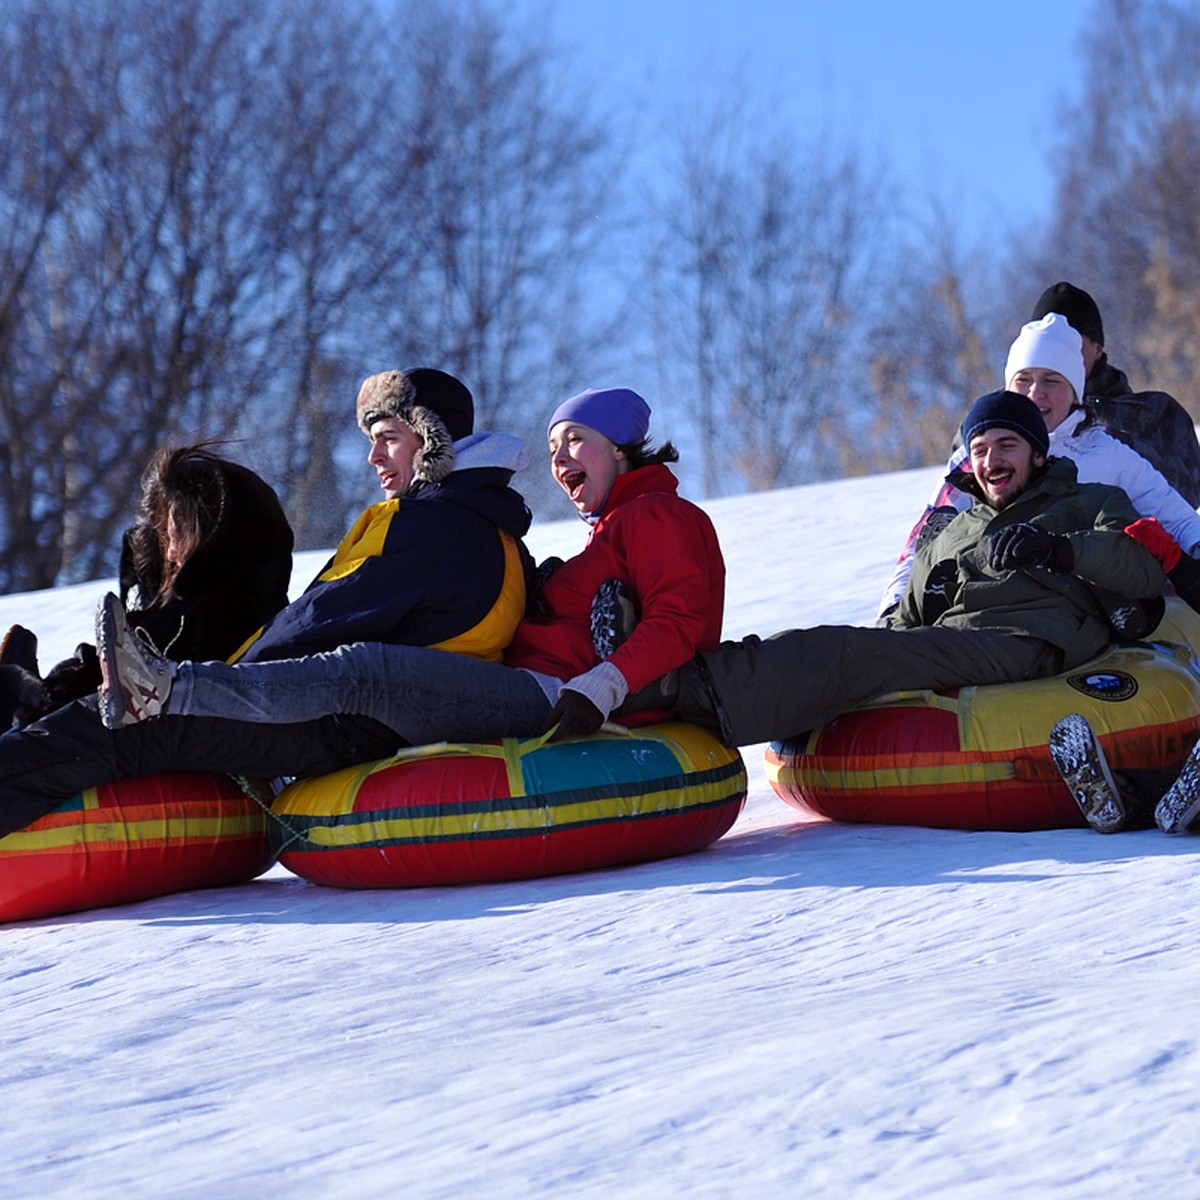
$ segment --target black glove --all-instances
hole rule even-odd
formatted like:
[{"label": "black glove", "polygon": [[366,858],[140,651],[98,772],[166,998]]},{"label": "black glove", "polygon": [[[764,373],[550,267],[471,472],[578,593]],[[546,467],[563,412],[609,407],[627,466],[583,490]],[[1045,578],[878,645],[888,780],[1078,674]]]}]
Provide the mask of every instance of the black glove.
[{"label": "black glove", "polygon": [[920,613],[922,624],[933,625],[950,608],[956,603],[958,594],[958,572],[956,559],[944,559],[936,563],[927,576],[920,604]]},{"label": "black glove", "polygon": [[54,706],[42,680],[22,667],[11,664],[2,664],[0,668],[0,733],[8,730],[14,722],[22,728],[50,712]]},{"label": "black glove", "polygon": [[583,737],[597,732],[604,723],[604,714],[585,696],[580,692],[565,688],[560,691],[559,698],[543,726],[543,732],[554,730],[548,742],[557,742],[568,738]]},{"label": "black glove", "polygon": [[526,616],[546,618],[553,614],[544,597],[544,587],[554,573],[565,564],[562,558],[554,556],[546,559],[534,568],[527,590]]},{"label": "black glove", "polygon": [[1185,553],[1180,558],[1178,564],[1168,572],[1168,577],[1177,595],[1196,611],[1200,612],[1200,561]]},{"label": "black glove", "polygon": [[84,643],[77,646],[74,657],[60,662],[45,675],[45,684],[51,698],[57,707],[96,691],[101,682],[101,672],[97,651],[93,645]]},{"label": "black glove", "polygon": [[1045,566],[1058,573],[1069,573],[1074,565],[1074,553],[1066,536],[1053,534],[1031,523],[1019,523],[1002,529],[990,542],[988,565],[993,570],[1015,570],[1032,566]]}]

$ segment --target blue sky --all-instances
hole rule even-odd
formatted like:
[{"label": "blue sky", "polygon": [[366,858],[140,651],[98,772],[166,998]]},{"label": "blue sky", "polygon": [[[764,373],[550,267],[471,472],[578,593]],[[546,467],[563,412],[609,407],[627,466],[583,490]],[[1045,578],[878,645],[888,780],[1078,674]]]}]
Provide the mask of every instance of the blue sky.
[{"label": "blue sky", "polygon": [[885,156],[910,203],[919,208],[931,195],[949,208],[968,235],[1022,225],[1049,212],[1050,157],[1065,137],[1061,113],[1079,78],[1080,34],[1095,5],[1088,0],[1006,0],[993,6],[952,0],[792,0],[741,0],[515,0],[517,13],[544,15],[555,40],[575,49],[581,67],[607,85],[636,97],[648,119],[739,69],[779,103],[781,115],[802,131],[822,131],[853,140],[865,153]]}]

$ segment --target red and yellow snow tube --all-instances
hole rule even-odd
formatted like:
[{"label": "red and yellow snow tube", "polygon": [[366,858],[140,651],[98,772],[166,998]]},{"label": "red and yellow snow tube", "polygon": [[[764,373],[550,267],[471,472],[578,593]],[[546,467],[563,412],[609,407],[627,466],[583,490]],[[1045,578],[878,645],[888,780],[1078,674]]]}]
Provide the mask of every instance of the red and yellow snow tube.
[{"label": "red and yellow snow tube", "polygon": [[1047,740],[1054,723],[1071,712],[1083,713],[1096,731],[1114,769],[1179,767],[1200,733],[1200,675],[1194,656],[1200,644],[1200,616],[1174,599],[1150,642],[1122,645],[1079,670],[1033,682],[963,689],[955,693],[907,692],[852,711],[801,738],[771,744],[766,755],[768,779],[783,800],[804,812],[838,821],[914,825],[975,830],[1033,830],[1082,826],[1080,811],[1049,757]]},{"label": "red and yellow snow tube", "polygon": [[731,828],[745,801],[748,780],[740,756],[700,728],[674,722],[621,731],[609,726],[593,737],[553,744],[537,739],[415,747],[387,760],[292,784],[273,805],[279,860],[290,870],[313,883],[352,888],[402,887],[503,881],[589,870],[683,854],[708,846]]},{"label": "red and yellow snow tube", "polygon": [[243,883],[263,872],[274,861],[267,831],[269,815],[224,775],[174,774],[144,779],[127,779],[86,791],[24,829],[0,838],[0,921],[26,920],[135,901],[197,888]]}]

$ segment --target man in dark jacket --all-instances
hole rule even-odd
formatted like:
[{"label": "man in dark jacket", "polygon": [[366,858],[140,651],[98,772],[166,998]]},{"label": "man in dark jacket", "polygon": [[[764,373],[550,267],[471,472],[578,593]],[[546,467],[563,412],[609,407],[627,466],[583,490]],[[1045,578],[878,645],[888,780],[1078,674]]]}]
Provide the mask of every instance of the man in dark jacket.
[{"label": "man in dark jacket", "polygon": [[1052,312],[1063,315],[1082,338],[1086,380],[1083,403],[1116,436],[1146,457],[1193,507],[1200,506],[1200,447],[1193,419],[1174,397],[1162,391],[1133,392],[1125,373],[1109,363],[1105,350],[1105,334],[1100,312],[1091,294],[1062,280],[1046,289],[1035,304],[1030,319],[1035,321]]},{"label": "man in dark jacket", "polygon": [[[507,483],[526,457],[520,440],[499,434],[473,433],[473,400],[461,382],[439,371],[422,369],[374,376],[363,385],[358,404],[358,421],[372,442],[371,458],[386,498],[361,514],[325,569],[303,595],[276,615],[242,651],[244,657],[272,658],[312,653],[361,639],[427,646],[497,660],[524,613],[528,557],[520,540],[532,519],[523,500]],[[64,706],[32,725],[0,736],[0,835],[25,826],[83,790],[116,779],[192,770],[265,777],[318,775],[394,753],[401,741],[393,731],[369,718],[340,715],[289,725],[262,725],[219,719],[171,717],[106,729],[93,696]],[[152,679],[117,695],[115,703],[153,707]]]},{"label": "man in dark jacket", "polygon": [[356,641],[432,646],[498,661],[524,611],[524,579],[531,566],[521,539],[532,519],[523,498],[508,485],[513,473],[527,463],[523,441],[508,434],[473,431],[473,399],[464,384],[437,370],[419,369],[371,376],[362,386],[357,403],[357,423],[373,444],[368,459],[376,471],[385,499],[362,512],[321,572],[303,594],[276,615],[232,657],[239,662],[306,656]]},{"label": "man in dark jacket", "polygon": [[697,656],[680,671],[639,694],[627,709],[668,706],[683,719],[716,728],[731,746],[788,738],[827,723],[840,713],[894,691],[1005,683],[1050,676],[1098,655],[1112,639],[1100,590],[1137,600],[1159,596],[1166,579],[1157,557],[1123,530],[1138,518],[1123,490],[1100,484],[1080,484],[1070,459],[1046,459],[1049,440],[1042,414],[1031,400],[1014,393],[996,391],[976,401],[964,423],[975,502],[918,552],[913,575],[889,628],[830,626],[784,632],[766,640],[752,637]]}]

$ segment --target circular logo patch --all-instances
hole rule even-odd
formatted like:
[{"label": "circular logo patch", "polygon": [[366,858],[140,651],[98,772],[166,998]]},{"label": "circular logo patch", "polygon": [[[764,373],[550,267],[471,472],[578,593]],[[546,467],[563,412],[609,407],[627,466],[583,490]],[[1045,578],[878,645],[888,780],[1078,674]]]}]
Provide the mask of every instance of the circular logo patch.
[{"label": "circular logo patch", "polygon": [[1122,701],[1133,697],[1138,691],[1138,683],[1131,675],[1118,671],[1098,671],[1090,673],[1067,676],[1067,683],[1080,692],[1092,698],[1107,701]]}]

